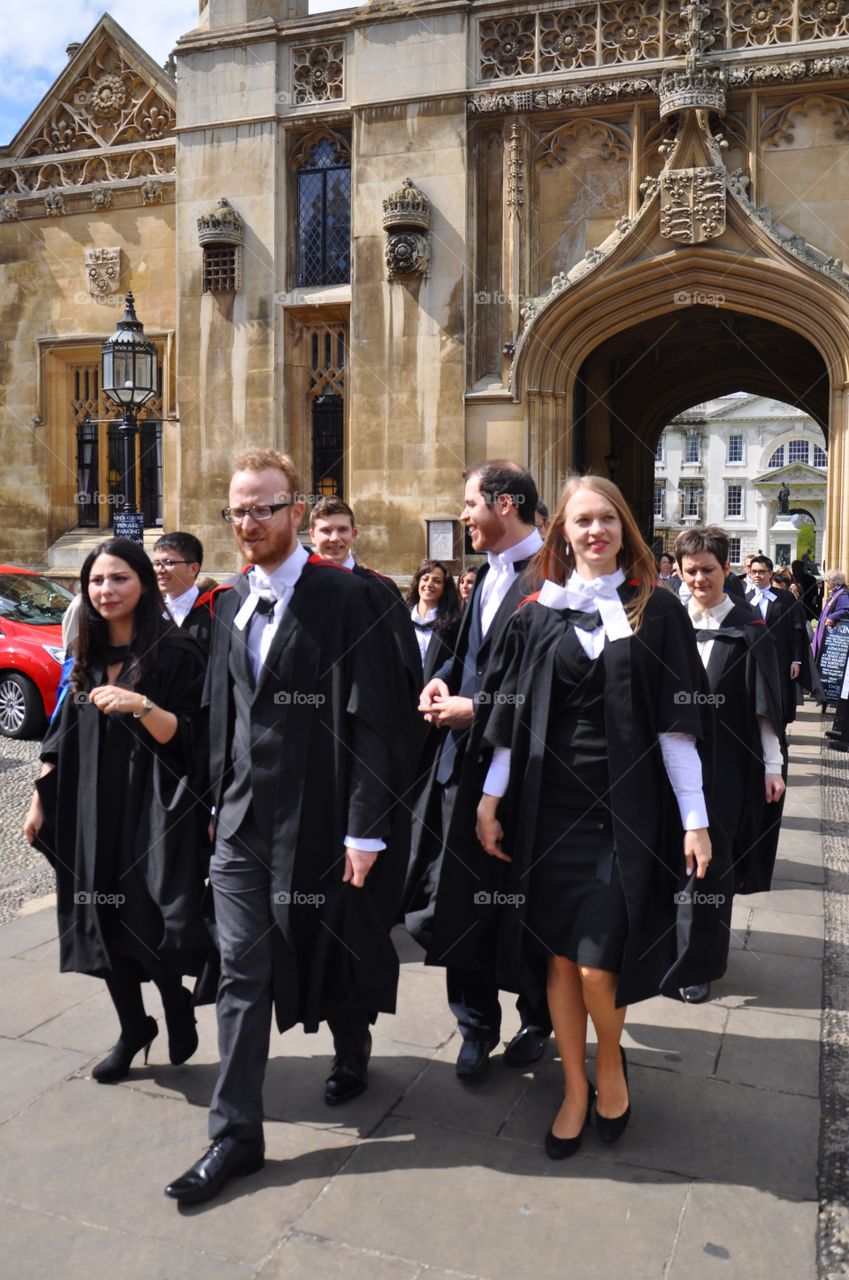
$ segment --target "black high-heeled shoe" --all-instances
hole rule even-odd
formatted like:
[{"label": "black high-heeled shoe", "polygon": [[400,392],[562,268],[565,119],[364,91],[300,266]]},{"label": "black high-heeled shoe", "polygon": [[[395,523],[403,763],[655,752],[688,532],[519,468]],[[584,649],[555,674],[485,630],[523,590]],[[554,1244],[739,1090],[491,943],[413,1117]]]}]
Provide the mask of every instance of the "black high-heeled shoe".
[{"label": "black high-heeled shoe", "polygon": [[165,1011],[166,1024],[168,1032],[170,1062],[175,1065],[179,1065],[187,1061],[194,1053],[198,1046],[198,1039],[196,1019],[192,1002],[192,994],[185,987],[181,987],[179,1013],[176,1008]]},{"label": "black high-heeled shoe", "polygon": [[596,1093],[592,1084],[588,1082],[588,1098],[585,1118],[581,1131],[577,1136],[570,1138],[559,1138],[553,1134],[553,1129],[549,1129],[545,1137],[545,1147],[546,1153],[551,1159],[558,1160],[566,1159],[576,1154],[580,1147],[584,1129],[590,1127],[592,1107],[596,1097]]},{"label": "black high-heeled shoe", "polygon": [[150,1045],[158,1033],[157,1021],[149,1015],[134,1040],[126,1041],[122,1035],[108,1056],[94,1067],[91,1072],[92,1078],[99,1083],[115,1083],[127,1077],[134,1057],[140,1050],[144,1050],[144,1063],[147,1065]]},{"label": "black high-heeled shoe", "polygon": [[[621,1137],[628,1125],[631,1116],[630,1089],[629,1091],[629,1101],[625,1111],[619,1116],[610,1118],[602,1116],[596,1107],[596,1127],[599,1135],[603,1142],[610,1144],[615,1142]],[[621,1059],[626,1086],[628,1085],[628,1069],[626,1055],[624,1049],[620,1046]]]}]

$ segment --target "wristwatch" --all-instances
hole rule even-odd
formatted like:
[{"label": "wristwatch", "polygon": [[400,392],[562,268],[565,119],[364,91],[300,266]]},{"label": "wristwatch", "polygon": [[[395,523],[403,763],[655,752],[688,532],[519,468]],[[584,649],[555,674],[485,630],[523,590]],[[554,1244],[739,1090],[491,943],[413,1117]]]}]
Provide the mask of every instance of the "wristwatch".
[{"label": "wristwatch", "polygon": [[143,696],[143,709],[139,712],[133,713],[133,718],[140,720],[147,716],[154,706],[153,703],[147,696]]}]

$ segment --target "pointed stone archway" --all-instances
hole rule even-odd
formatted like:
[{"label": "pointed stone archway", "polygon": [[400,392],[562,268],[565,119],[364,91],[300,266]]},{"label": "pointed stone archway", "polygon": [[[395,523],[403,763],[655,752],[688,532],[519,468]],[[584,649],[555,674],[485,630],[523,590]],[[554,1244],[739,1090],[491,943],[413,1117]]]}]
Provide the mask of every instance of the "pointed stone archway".
[{"label": "pointed stone archway", "polygon": [[529,462],[546,497],[553,497],[569,470],[584,467],[615,472],[647,528],[655,443],[665,423],[686,407],[720,393],[747,389],[802,406],[821,424],[830,444],[824,560],[828,566],[849,565],[849,278],[841,264],[810,245],[748,200],[746,178],[725,171],[720,137],[712,133],[711,113],[724,111],[721,73],[687,66],[661,96],[661,113],[678,114],[678,131],[662,174],[643,183],[644,200],[635,218],[621,218],[614,233],[567,273],[554,277],[547,292],[526,304],[511,373],[512,394],[525,405]]}]

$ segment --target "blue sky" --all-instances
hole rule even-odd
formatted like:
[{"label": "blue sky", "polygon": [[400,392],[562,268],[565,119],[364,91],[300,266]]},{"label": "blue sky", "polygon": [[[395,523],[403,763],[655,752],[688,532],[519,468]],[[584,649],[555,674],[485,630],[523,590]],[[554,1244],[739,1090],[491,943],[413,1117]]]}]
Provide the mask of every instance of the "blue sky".
[{"label": "blue sky", "polygon": [[[0,145],[8,144],[50,87],[67,60],[66,49],[68,44],[85,38],[105,10],[102,0],[32,0],[8,0],[3,9],[0,55]],[[113,18],[160,64],[164,62],[179,36],[196,25],[199,0],[114,0],[107,8]],[[310,12],[353,7],[352,0],[310,0]]]}]

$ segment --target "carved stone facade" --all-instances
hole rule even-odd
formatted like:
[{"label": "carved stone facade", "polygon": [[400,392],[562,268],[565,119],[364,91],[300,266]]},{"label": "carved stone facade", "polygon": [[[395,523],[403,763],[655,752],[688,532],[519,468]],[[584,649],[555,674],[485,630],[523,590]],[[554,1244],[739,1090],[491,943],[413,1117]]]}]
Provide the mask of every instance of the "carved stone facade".
[{"label": "carved stone facade", "polygon": [[[213,572],[233,568],[232,541],[217,516],[234,449],[254,443],[290,449],[309,484],[336,485],[357,509],[362,557],[380,570],[409,574],[425,552],[428,520],[457,520],[463,467],[476,457],[511,455],[530,463],[549,502],[572,467],[615,472],[647,533],[651,533],[655,449],[662,426],[694,405],[736,391],[798,402],[828,438],[828,516],[823,521],[826,559],[849,566],[849,280],[842,260],[849,237],[849,0],[599,1],[533,9],[503,0],[470,6],[463,0],[389,0],[330,15],[308,14],[302,0],[208,0],[201,25],[178,42],[179,122],[174,83],[107,18],[101,21],[0,160],[0,380],[7,389],[0,432],[11,463],[0,498],[19,514],[7,528],[10,547],[34,560],[74,521],[78,420],[67,416],[69,370],[91,369],[110,326],[105,295],[81,290],[87,250],[120,249],[120,285],[136,293],[138,313],[162,347],[164,403],[162,453],[165,522],[198,531]],[[206,268],[198,237],[221,233],[224,194],[239,208],[241,243],[210,242],[222,259]]]}]

